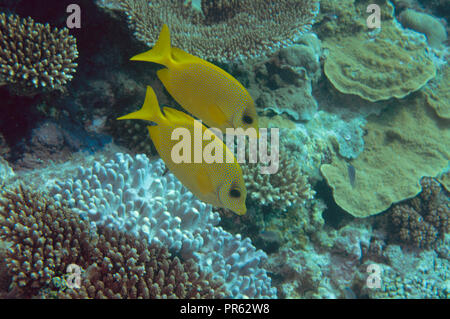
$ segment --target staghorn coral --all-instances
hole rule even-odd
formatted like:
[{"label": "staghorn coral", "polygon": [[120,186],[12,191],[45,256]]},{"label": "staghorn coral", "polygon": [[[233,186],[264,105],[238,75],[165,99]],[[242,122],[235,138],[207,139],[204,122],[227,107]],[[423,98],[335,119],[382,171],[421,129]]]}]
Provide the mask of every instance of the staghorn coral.
[{"label": "staghorn coral", "polygon": [[[300,35],[309,30],[319,9],[318,1],[308,0],[291,0],[269,1],[262,0],[248,1],[202,1],[202,12],[192,6],[179,1],[171,0],[158,0],[149,2],[145,0],[98,0],[97,4],[101,7],[120,11],[125,13],[136,38],[150,46],[154,44],[163,24],[167,23],[171,31],[173,45],[208,60],[225,61],[231,61],[240,59],[244,57],[253,57],[263,55],[290,44]],[[219,16],[219,21],[214,20]]]},{"label": "staghorn coral", "polygon": [[261,163],[254,164],[248,163],[242,166],[243,174],[249,197],[259,205],[264,206],[270,206],[278,210],[284,211],[291,206],[299,204],[300,205],[313,198],[314,193],[302,171],[301,167],[297,162],[296,158],[289,155],[289,151],[284,145],[280,145],[279,154],[279,167],[277,172],[273,174],[261,174]]},{"label": "staghorn coral", "polygon": [[[390,102],[388,109],[378,117],[374,116],[368,117],[365,129],[368,133],[364,137],[365,149],[355,160],[347,161],[334,153],[330,164],[321,165],[321,171],[333,191],[333,196],[337,204],[346,211],[356,217],[367,217],[381,212],[389,208],[392,204],[415,196],[421,191],[420,180],[423,176],[436,176],[445,170],[448,164],[450,145],[450,138],[449,121],[436,116],[432,109],[424,107],[425,99],[420,93],[403,100]],[[355,179],[352,185],[349,175],[349,163],[355,168]]]},{"label": "staghorn coral", "polygon": [[163,244],[170,252],[175,253],[186,259],[193,258],[203,272],[214,272],[214,279],[222,278],[225,282],[225,286],[232,297],[239,298],[245,297],[268,298],[276,296],[276,290],[271,287],[271,281],[263,267],[267,257],[265,253],[256,249],[248,238],[242,239],[241,235],[234,236],[217,226],[220,221],[219,215],[212,212],[212,207],[198,200],[170,173],[164,175],[165,167],[161,159],[153,163],[144,155],[132,156],[118,153],[109,161],[103,160],[84,167],[77,163],[78,169],[65,181],[57,179],[50,187],[49,193],[62,205],[68,204],[76,213],[98,225],[107,225],[125,232],[148,238],[150,243]]},{"label": "staghorn coral", "polygon": [[[146,241],[138,240],[134,236],[102,226],[96,231],[87,220],[80,219],[79,215],[73,212],[67,207],[56,205],[53,199],[21,187],[3,192],[0,204],[0,237],[12,244],[6,253],[6,267],[12,278],[11,288],[17,297],[33,297],[90,298],[214,298],[227,296],[222,283],[211,279],[211,275],[200,272],[192,259],[182,263],[179,258],[171,256],[166,249],[155,244],[149,245]],[[69,264],[75,264],[83,269],[80,288],[55,290],[54,283],[58,278],[64,278]]]},{"label": "staghorn coral", "polygon": [[0,84],[9,84],[18,94],[31,94],[40,90],[61,90],[73,78],[77,65],[74,61],[78,55],[75,37],[70,36],[66,28],[59,30],[57,28],[51,29],[50,25],[37,23],[30,17],[23,19],[16,15],[8,15],[0,12]]},{"label": "staghorn coral", "polygon": [[426,177],[421,180],[422,191],[419,195],[412,199],[394,206],[388,213],[391,227],[394,231],[390,232],[393,239],[398,240],[403,243],[422,248],[428,248],[432,247],[437,243],[439,239],[443,239],[444,235],[450,232],[450,224],[449,220],[450,214],[450,208],[448,199],[442,192],[440,184],[432,178]]}]

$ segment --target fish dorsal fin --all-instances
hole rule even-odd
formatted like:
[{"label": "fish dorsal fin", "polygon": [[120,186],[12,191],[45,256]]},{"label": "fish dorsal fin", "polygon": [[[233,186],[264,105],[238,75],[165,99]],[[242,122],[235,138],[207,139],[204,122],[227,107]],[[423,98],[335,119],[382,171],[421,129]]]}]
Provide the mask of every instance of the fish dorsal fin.
[{"label": "fish dorsal fin", "polygon": [[167,67],[171,64],[171,52],[172,48],[171,47],[170,32],[168,26],[164,24],[160,33],[159,37],[157,41],[152,49],[143,53],[137,55],[131,58],[132,61],[141,61],[152,62],[164,65]]},{"label": "fish dorsal fin", "polygon": [[198,57],[194,56],[179,48],[173,47],[171,52],[173,60],[177,62],[184,63],[188,62],[191,63],[199,63],[206,62]]},{"label": "fish dorsal fin", "polygon": [[173,123],[179,122],[181,120],[190,120],[190,119],[194,120],[194,118],[183,112],[177,110],[170,107],[163,107],[163,111],[167,119]]},{"label": "fish dorsal fin", "polygon": [[141,109],[137,111],[118,118],[118,120],[137,119],[152,121],[156,123],[160,123],[163,119],[163,115],[162,115],[156,95],[153,89],[149,86],[147,86],[146,97],[143,105]]}]

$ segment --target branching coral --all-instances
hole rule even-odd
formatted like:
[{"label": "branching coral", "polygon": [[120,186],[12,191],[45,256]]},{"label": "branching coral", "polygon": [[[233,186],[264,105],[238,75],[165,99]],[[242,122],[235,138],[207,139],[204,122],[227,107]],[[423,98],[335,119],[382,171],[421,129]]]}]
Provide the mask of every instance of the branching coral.
[{"label": "branching coral", "polygon": [[118,10],[125,13],[136,37],[151,47],[155,42],[163,24],[167,23],[171,31],[173,45],[181,48],[192,54],[208,59],[220,61],[230,61],[242,58],[259,56],[290,44],[300,35],[310,29],[318,10],[318,2],[311,0],[290,0],[268,1],[263,0],[245,1],[202,1],[201,13],[181,1],[169,0],[158,0],[149,2],[145,0],[100,0],[96,2],[101,7]]},{"label": "branching coral", "polygon": [[[6,254],[6,266],[12,277],[12,289],[18,297],[36,297],[38,293],[41,297],[86,298],[208,298],[223,297],[227,294],[221,282],[212,279],[210,274],[201,273],[192,259],[182,263],[177,257],[173,258],[166,249],[155,244],[150,245],[144,240],[138,240],[133,236],[104,226],[98,227],[98,233],[90,225],[89,221],[81,219],[79,215],[73,212],[67,207],[55,205],[54,201],[38,193],[21,187],[3,192],[0,204],[0,238],[13,244]],[[64,278],[67,273],[67,267],[73,263],[82,269],[80,288],[52,291],[52,283],[57,278]]]},{"label": "branching coral", "polygon": [[242,166],[245,181],[248,193],[251,199],[255,201],[260,205],[265,206],[269,206],[283,211],[295,204],[302,204],[307,200],[312,199],[314,194],[308,182],[295,158],[290,156],[287,148],[281,145],[279,152],[279,168],[277,172],[273,174],[261,174],[261,163],[251,164],[246,164]]},{"label": "branching coral", "polygon": [[403,243],[407,243],[419,247],[431,247],[440,239],[442,239],[445,234],[450,232],[450,208],[448,200],[442,192],[441,188],[438,182],[431,178],[423,178],[421,182],[422,192],[414,198],[403,203],[398,204],[393,207],[390,212],[390,222],[392,227],[395,231],[391,232],[392,236]]},{"label": "branching coral", "polygon": [[68,29],[59,30],[56,28],[52,29],[48,24],[42,24],[34,22],[32,18],[23,19],[16,15],[7,15],[0,12],[0,84],[6,84],[11,85],[20,93],[38,90],[60,90],[73,78],[77,65],[74,61],[78,56],[76,41],[74,37],[69,35]]}]

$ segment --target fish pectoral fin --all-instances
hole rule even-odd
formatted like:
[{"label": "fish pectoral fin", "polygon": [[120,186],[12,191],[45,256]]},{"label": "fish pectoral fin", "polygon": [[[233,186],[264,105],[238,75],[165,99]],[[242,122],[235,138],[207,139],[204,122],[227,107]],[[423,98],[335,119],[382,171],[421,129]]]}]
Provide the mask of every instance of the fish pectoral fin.
[{"label": "fish pectoral fin", "polygon": [[208,174],[203,171],[199,171],[196,175],[196,179],[199,190],[202,194],[206,194],[211,192],[213,189],[213,187]]}]

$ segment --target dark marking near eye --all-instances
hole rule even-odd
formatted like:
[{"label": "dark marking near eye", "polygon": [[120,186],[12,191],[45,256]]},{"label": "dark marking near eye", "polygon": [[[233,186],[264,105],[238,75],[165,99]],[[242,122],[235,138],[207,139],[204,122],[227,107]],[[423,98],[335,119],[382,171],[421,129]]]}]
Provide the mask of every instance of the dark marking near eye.
[{"label": "dark marking near eye", "polygon": [[248,124],[252,124],[253,122],[253,120],[250,116],[244,115],[242,120],[243,120],[244,123]]},{"label": "dark marking near eye", "polygon": [[241,197],[241,192],[239,190],[235,189],[231,189],[229,194],[230,194],[231,197],[237,198]]}]

